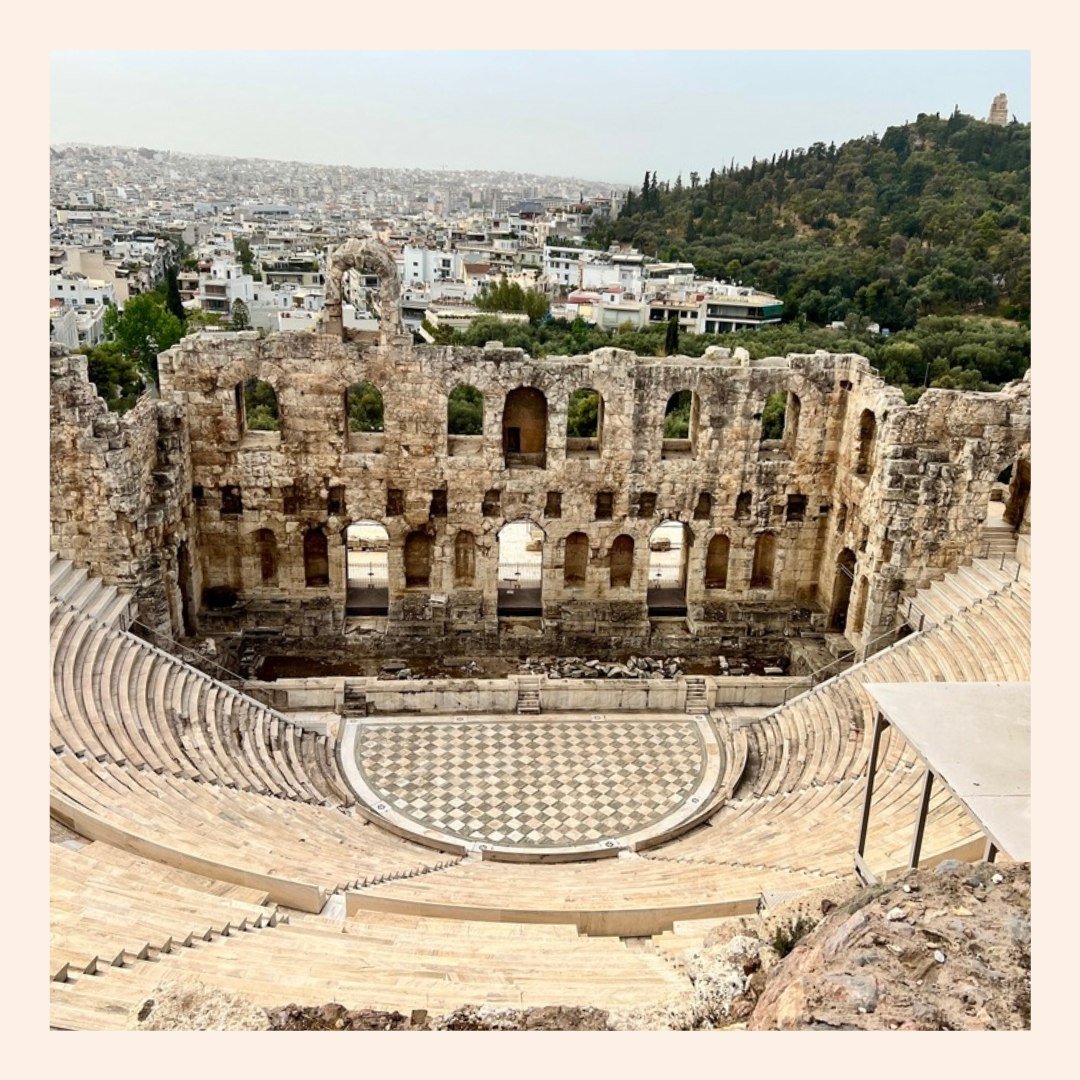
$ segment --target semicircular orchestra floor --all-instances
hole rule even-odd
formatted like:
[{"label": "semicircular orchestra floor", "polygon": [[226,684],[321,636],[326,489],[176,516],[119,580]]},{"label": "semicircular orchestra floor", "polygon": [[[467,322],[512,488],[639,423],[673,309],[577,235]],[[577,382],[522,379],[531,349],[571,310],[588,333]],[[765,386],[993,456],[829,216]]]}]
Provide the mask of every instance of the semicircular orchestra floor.
[{"label": "semicircular orchestra floor", "polygon": [[708,717],[682,714],[562,714],[541,716],[492,715],[362,719],[348,724],[342,742],[342,764],[351,785],[371,816],[392,829],[434,846],[484,853],[488,857],[552,859],[595,858],[674,830],[697,815],[710,799],[724,771],[724,750]]}]

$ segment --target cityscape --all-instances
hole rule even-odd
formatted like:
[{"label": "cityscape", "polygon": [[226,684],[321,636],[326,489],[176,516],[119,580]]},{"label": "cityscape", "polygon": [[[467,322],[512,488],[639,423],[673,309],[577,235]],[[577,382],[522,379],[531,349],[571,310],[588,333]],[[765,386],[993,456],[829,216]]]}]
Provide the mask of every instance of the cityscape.
[{"label": "cityscape", "polygon": [[[1031,139],[1024,54],[797,54],[819,78],[763,89],[766,54],[658,54],[622,97],[605,84],[620,59],[579,54],[389,55],[377,63],[431,77],[373,104],[374,54],[253,54],[61,58],[49,176],[49,822],[51,1030],[730,1031],[978,1031],[1031,1029]],[[239,102],[247,73],[350,71],[368,79],[355,101],[310,82],[246,88],[260,104],[235,130],[199,127],[204,106],[171,73],[179,62],[212,67]],[[828,101],[844,63],[888,71],[849,115]],[[761,150],[763,117],[777,103],[816,137]],[[364,155],[318,127],[331,108],[374,144]],[[157,126],[163,99],[179,110],[150,146],[140,116]],[[479,72],[504,76],[494,97],[473,89]],[[277,159],[274,146],[338,163]],[[311,123],[287,137],[292,106]],[[731,77],[760,65],[754,87]]]}]

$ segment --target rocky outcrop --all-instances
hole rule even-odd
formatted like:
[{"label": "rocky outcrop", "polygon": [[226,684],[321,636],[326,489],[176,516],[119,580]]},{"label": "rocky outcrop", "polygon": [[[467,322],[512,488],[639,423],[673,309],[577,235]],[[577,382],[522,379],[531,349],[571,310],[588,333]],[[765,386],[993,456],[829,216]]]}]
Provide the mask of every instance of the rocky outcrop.
[{"label": "rocky outcrop", "polygon": [[1026,863],[998,866],[947,861],[933,871],[913,871],[891,886],[865,890],[832,912],[772,972],[748,1025],[753,1030],[837,1029],[890,1030],[1013,1030],[1030,1028],[1030,868]]}]

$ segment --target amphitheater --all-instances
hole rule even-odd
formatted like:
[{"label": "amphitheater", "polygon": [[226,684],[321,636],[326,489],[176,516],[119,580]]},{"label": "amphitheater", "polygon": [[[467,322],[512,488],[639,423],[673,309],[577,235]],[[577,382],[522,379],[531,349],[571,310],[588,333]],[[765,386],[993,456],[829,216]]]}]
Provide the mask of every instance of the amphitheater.
[{"label": "amphitheater", "polygon": [[[859,356],[821,353],[760,360],[714,347],[703,358],[642,358],[615,349],[539,360],[496,344],[481,349],[416,345],[388,315],[377,334],[342,330],[340,309],[357,269],[381,276],[384,312],[396,310],[383,252],[351,241],[336,257],[319,334],[199,333],[159,357],[159,391],[119,418],[97,397],[82,356],[51,356],[50,1024],[56,1029],[120,1029],[167,972],[240,994],[266,1009],[290,1003],[441,1013],[466,1005],[646,1008],[691,990],[683,959],[716,924],[852,876],[875,714],[867,684],[1030,681],[1030,381],[989,394],[930,390],[912,407]],[[924,767],[895,729],[886,728],[876,758],[874,815],[863,857],[881,879],[907,868]],[[982,857],[987,837],[942,784],[933,792],[919,862]],[[279,406],[279,431],[247,430],[243,391],[253,378],[270,384]],[[461,383],[483,398],[482,434],[449,431],[446,398]],[[350,430],[350,387],[375,385],[383,403],[382,431]],[[587,387],[601,402],[593,436],[566,434],[569,396]],[[520,663],[533,656],[575,657],[593,671],[564,677]],[[680,393],[691,403],[685,438],[664,435],[665,407]],[[786,404],[782,437],[762,438],[762,412],[776,393]],[[297,675],[265,674],[282,656],[315,665]],[[342,675],[317,666],[325,655],[352,667]]]}]

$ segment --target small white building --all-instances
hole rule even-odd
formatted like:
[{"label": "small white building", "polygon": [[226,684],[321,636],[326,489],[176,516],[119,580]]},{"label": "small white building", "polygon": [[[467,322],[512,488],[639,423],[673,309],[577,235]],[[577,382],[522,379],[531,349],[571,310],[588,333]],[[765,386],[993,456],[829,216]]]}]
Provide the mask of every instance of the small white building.
[{"label": "small white building", "polygon": [[78,309],[97,307],[117,303],[113,283],[97,278],[91,278],[79,273],[69,271],[50,275],[50,299],[60,299],[66,306]]}]

